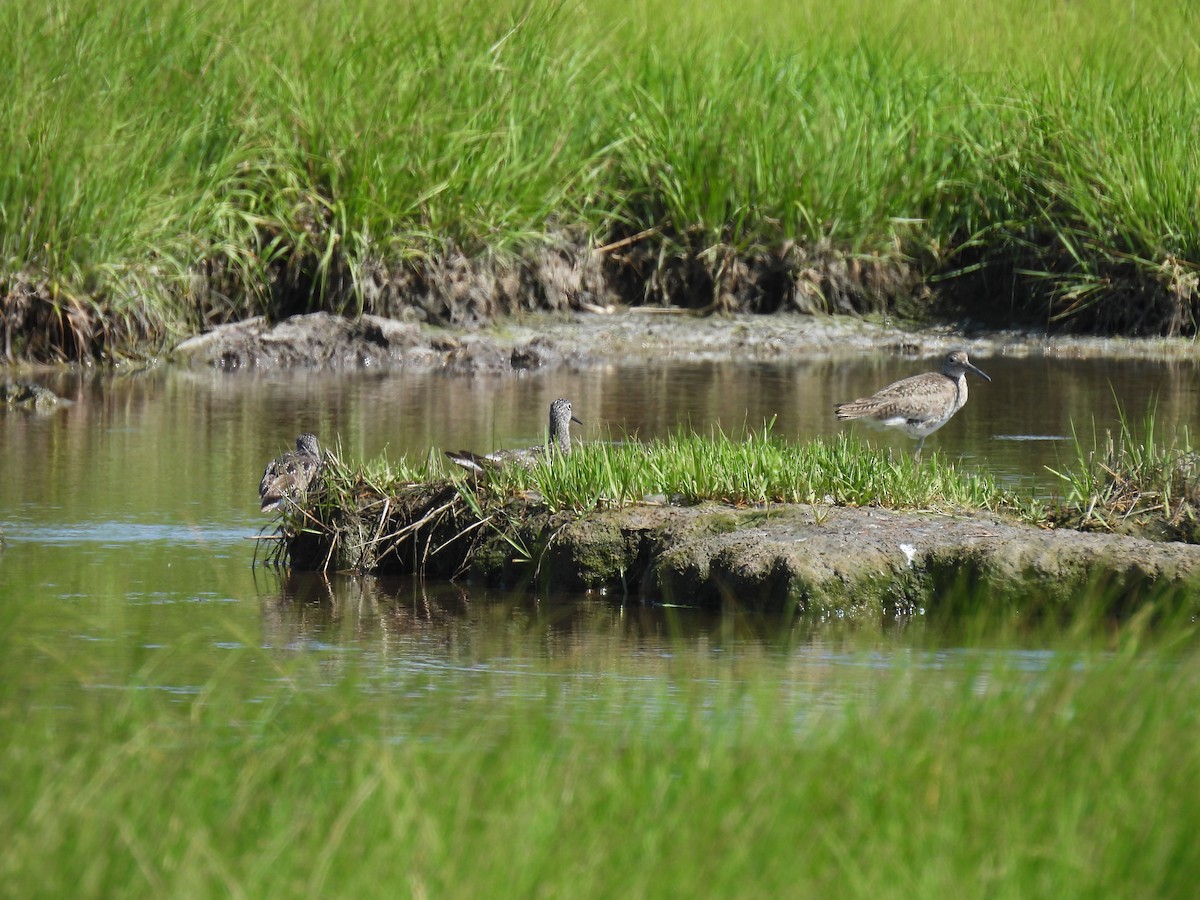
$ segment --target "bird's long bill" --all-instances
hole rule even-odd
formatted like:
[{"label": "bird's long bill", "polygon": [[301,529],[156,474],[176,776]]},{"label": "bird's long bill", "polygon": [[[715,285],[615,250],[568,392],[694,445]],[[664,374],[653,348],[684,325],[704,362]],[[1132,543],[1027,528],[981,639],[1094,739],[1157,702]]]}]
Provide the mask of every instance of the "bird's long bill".
[{"label": "bird's long bill", "polygon": [[965,365],[968,370],[990,382],[992,379],[987,374],[970,362],[967,362]]},{"label": "bird's long bill", "polygon": [[570,417],[570,421],[581,425],[585,424],[578,418],[572,414]]}]

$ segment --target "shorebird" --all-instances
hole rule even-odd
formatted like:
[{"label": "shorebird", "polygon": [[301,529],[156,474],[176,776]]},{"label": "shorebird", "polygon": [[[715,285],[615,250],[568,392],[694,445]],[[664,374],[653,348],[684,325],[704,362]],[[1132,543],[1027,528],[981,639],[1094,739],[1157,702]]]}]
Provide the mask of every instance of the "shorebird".
[{"label": "shorebird", "polygon": [[955,349],[945,357],[940,372],[929,372],[903,379],[888,385],[871,396],[838,405],[835,412],[839,419],[864,419],[876,426],[900,429],[910,437],[918,439],[914,458],[919,462],[925,438],[944,425],[967,402],[968,390],[965,376],[969,372],[991,381],[989,376],[970,362],[965,351]]},{"label": "shorebird", "polygon": [[572,414],[571,404],[568,400],[560,398],[551,402],[549,414],[549,439],[547,445],[520,449],[498,450],[482,456],[466,450],[454,451],[445,451],[445,455],[456,464],[476,474],[514,464],[529,467],[534,465],[543,452],[554,450],[566,454],[570,453],[571,447],[569,428],[571,422],[583,425],[582,421]]},{"label": "shorebird", "polygon": [[300,433],[296,440],[296,449],[288,451],[267,464],[259,488],[262,513],[284,508],[289,502],[296,503],[307,493],[308,489],[320,471],[322,460],[317,438],[313,433]]}]

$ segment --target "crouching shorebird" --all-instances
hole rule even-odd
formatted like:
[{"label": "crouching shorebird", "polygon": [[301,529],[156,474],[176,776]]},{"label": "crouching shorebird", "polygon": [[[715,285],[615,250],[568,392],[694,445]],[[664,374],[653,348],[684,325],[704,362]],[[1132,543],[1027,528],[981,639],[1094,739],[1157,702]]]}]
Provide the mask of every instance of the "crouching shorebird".
[{"label": "crouching shorebird", "polygon": [[285,508],[288,503],[298,503],[305,495],[320,471],[322,463],[321,454],[316,435],[306,432],[297,437],[295,450],[288,451],[267,464],[259,488],[262,513]]},{"label": "crouching shorebird", "polygon": [[864,419],[875,426],[901,429],[909,436],[918,439],[914,458],[919,462],[925,438],[945,424],[967,402],[968,390],[965,376],[969,372],[991,381],[989,376],[970,362],[965,351],[955,350],[946,355],[940,372],[929,372],[903,379],[888,385],[871,396],[838,405],[835,412],[839,419]]},{"label": "crouching shorebird", "polygon": [[549,416],[549,439],[547,445],[520,449],[500,450],[484,455],[476,454],[470,451],[445,451],[445,455],[456,464],[478,475],[509,465],[533,466],[544,452],[556,450],[564,454],[570,453],[571,445],[569,429],[571,421],[583,425],[582,421],[572,414],[571,404],[568,400],[560,398],[551,402]]}]

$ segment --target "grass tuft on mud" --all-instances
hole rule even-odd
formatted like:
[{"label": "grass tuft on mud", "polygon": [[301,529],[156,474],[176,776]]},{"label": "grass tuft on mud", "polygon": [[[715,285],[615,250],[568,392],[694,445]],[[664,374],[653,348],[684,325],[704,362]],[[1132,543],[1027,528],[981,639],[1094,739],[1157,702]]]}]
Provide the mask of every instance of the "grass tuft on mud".
[{"label": "grass tuft on mud", "polygon": [[1173,440],[1164,443],[1155,424],[1154,409],[1146,411],[1140,433],[1145,437],[1136,437],[1123,411],[1118,432],[1106,431],[1102,439],[1095,435],[1093,449],[1087,449],[1076,435],[1077,467],[1066,473],[1058,473],[1066,488],[1063,502],[1050,516],[1058,524],[1090,531],[1150,534],[1161,539],[1200,543],[1200,454],[1192,448],[1190,434],[1186,429]]},{"label": "grass tuft on mud", "polygon": [[[280,520],[277,545],[266,561],[300,569],[458,576],[469,572],[500,581],[537,576],[549,559],[558,578],[578,587],[608,584],[650,571],[648,555],[660,553],[664,528],[694,534],[725,530],[748,536],[788,510],[804,510],[801,520],[820,529],[835,508],[864,507],[923,513],[978,514],[993,521],[1127,534],[1159,540],[1199,543],[1200,496],[1196,492],[1197,456],[1187,442],[1133,441],[1126,421],[1121,435],[1079,455],[1079,470],[1060,474],[1067,487],[1061,500],[1051,503],[1003,489],[987,474],[964,472],[936,452],[916,465],[912,457],[874,450],[853,432],[806,443],[789,443],[773,436],[769,426],[740,435],[679,433],[651,442],[594,442],[580,445],[569,455],[547,454],[529,468],[513,465],[472,476],[444,463],[434,452],[418,463],[378,461],[350,466],[331,454],[318,489]],[[715,504],[702,518],[649,516],[617,527],[596,519],[602,511],[623,508],[681,508]],[[1147,416],[1145,434],[1155,434],[1152,414]],[[965,560],[977,553],[964,543]],[[868,528],[886,527],[882,517]],[[686,570],[694,563],[677,560]]]},{"label": "grass tuft on mud", "polygon": [[774,438],[768,426],[741,436],[715,430],[706,436],[682,430],[667,438],[645,442],[583,444],[568,456],[552,455],[530,470],[513,467],[502,469],[489,488],[500,493],[533,493],[552,511],[580,512],[657,498],[666,502],[690,504],[709,500],[737,506],[777,503],[800,503],[851,506],[903,506],[927,509],[993,509],[1009,502],[990,475],[962,473],[942,456],[935,453],[918,468],[911,455],[880,453],[855,434],[841,434],[828,441],[793,443]]},{"label": "grass tuft on mud", "polygon": [[1195,334],[1200,293],[1200,235],[1195,228],[1197,60],[1192,41],[1200,13],[1187,4],[1102,2],[1040,9],[988,0],[964,17],[954,3],[718,4],[661,0],[642,10],[610,3],[468,4],[448,17],[444,5],[418,0],[399,17],[380,4],[189,3],[177,0],[135,6],[80,0],[51,4],[16,0],[0,5],[0,28],[13,50],[0,79],[0,324],[7,359],[92,359],[150,350],[223,321],[324,309],[462,324],[532,307],[556,309],[623,303],[669,304],[710,310],[947,313],[993,323],[1021,321],[1131,334]]},{"label": "grass tuft on mud", "polygon": [[418,465],[383,461],[349,466],[334,454],[324,469],[322,484],[302,507],[291,510],[280,522],[283,540],[268,561],[306,569],[372,572],[417,571],[445,576],[457,575],[481,553],[533,559],[535,538],[595,511],[639,504],[687,506],[711,501],[736,507],[808,503],[818,507],[865,506],[943,511],[986,510],[1041,517],[1040,508],[999,488],[989,475],[962,472],[938,453],[928,455],[918,468],[910,456],[876,452],[853,433],[800,445],[779,440],[766,427],[739,437],[718,432],[705,436],[684,432],[650,442],[597,442],[580,445],[570,455],[544,454],[532,468],[511,465],[478,477],[449,466],[448,476],[433,453]]}]

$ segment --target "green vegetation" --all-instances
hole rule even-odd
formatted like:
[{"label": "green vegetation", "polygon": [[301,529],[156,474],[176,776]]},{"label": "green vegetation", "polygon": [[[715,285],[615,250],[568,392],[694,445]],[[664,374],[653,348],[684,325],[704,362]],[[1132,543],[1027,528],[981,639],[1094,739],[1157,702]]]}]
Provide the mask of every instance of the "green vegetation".
[{"label": "green vegetation", "polygon": [[1089,452],[1077,441],[1078,469],[1059,474],[1066,490],[1054,503],[1000,487],[989,473],[964,472],[937,452],[915,465],[912,457],[877,451],[852,432],[800,444],[775,438],[768,427],[739,436],[716,432],[706,437],[682,430],[668,438],[645,442],[591,442],[578,445],[569,455],[543,454],[529,467],[509,463],[475,476],[445,462],[433,451],[421,462],[379,460],[349,465],[335,452],[308,507],[285,516],[268,561],[310,569],[347,568],[373,572],[385,557],[396,566],[395,553],[420,572],[439,551],[471,534],[471,541],[449,555],[460,566],[483,548],[477,540],[492,533],[502,538],[501,554],[533,559],[530,541],[541,544],[546,531],[597,510],[647,502],[689,505],[709,501],[738,506],[810,504],[819,520],[830,506],[851,506],[950,512],[989,511],[1027,524],[1134,533],[1160,539],[1197,543],[1200,500],[1196,485],[1200,464],[1184,433],[1179,441],[1162,442],[1150,411],[1141,428],[1146,437],[1137,440],[1125,419],[1119,440],[1108,435]]},{"label": "green vegetation", "polygon": [[479,478],[438,458],[435,451],[418,464],[384,459],[350,464],[335,455],[325,471],[325,489],[318,503],[326,509],[352,506],[366,494],[382,500],[443,483],[448,470],[472,505],[483,502],[492,513],[514,497],[530,498],[550,511],[577,514],[649,500],[687,504],[712,501],[736,505],[782,503],[952,510],[972,509],[1014,513],[1031,521],[1046,521],[1042,504],[999,487],[990,473],[965,473],[939,453],[926,454],[918,467],[911,456],[876,450],[855,433],[847,432],[830,439],[795,444],[772,435],[769,426],[740,436],[716,431],[707,437],[682,430],[668,438],[642,442],[589,442],[577,445],[571,454],[541,454],[530,467],[512,464],[496,467]]},{"label": "green vegetation", "polygon": [[1067,473],[1057,473],[1066,485],[1064,502],[1053,517],[1073,527],[1104,531],[1151,529],[1169,539],[1200,543],[1200,455],[1191,448],[1190,435],[1186,429],[1175,440],[1164,444],[1158,434],[1153,410],[1147,410],[1141,428],[1141,437],[1136,436],[1127,418],[1122,411],[1119,433],[1106,432],[1102,441],[1095,435],[1093,449],[1087,450],[1076,435],[1077,468]]},{"label": "green vegetation", "polygon": [[[301,507],[285,513],[264,560],[307,570],[350,570],[375,573],[410,571],[444,575],[505,566],[511,556],[527,561],[541,557],[548,534],[594,511],[640,503],[686,505],[712,501],[738,506],[787,503],[815,504],[819,510],[838,505],[956,510],[1011,510],[1044,520],[1040,505],[1001,490],[990,475],[962,473],[940,455],[932,454],[919,469],[907,453],[896,457],[874,451],[853,434],[798,445],[773,437],[768,426],[740,437],[717,432],[706,438],[683,430],[668,438],[646,442],[589,442],[569,454],[543,453],[528,465],[488,466],[482,474],[469,473],[431,453],[419,464],[384,459],[348,465],[334,452],[318,487]],[[601,553],[606,562],[588,576],[607,582],[622,570],[624,551],[614,546]]]},{"label": "green vegetation", "polygon": [[[0,871],[12,896],[377,896],[528,897],[851,895],[877,897],[1190,896],[1200,875],[1194,787],[1200,777],[1200,665],[1187,624],[1153,635],[1138,623],[1061,638],[1024,637],[1038,653],[1004,652],[996,637],[947,654],[933,636],[830,635],[818,644],[821,664],[806,664],[806,647],[734,645],[725,653],[682,640],[665,655],[612,651],[612,637],[597,631],[598,652],[544,658],[536,628],[448,646],[452,665],[431,669],[368,661],[381,651],[369,635],[355,634],[355,651],[335,658],[316,649],[264,647],[251,635],[237,635],[244,649],[219,651],[199,636],[158,652],[95,640],[62,655],[20,642],[31,608],[8,605],[0,633],[0,814]],[[191,690],[167,690],[185,662],[206,677]]]},{"label": "green vegetation", "polygon": [[[223,320],[309,308],[397,312],[435,265],[506,266],[546,246],[622,245],[606,258],[629,297],[702,306],[738,294],[754,277],[754,260],[782,260],[784,277],[766,263],[747,307],[773,310],[793,297],[803,309],[879,308],[901,292],[879,286],[879,266],[910,267],[991,319],[1073,317],[1078,326],[1171,334],[1195,330],[1200,239],[1194,226],[1198,162],[1192,124],[1198,96],[1195,8],[1163,2],[1033,3],[986,0],[969,11],[952,2],[726,4],[663,0],[642,7],[600,2],[469,3],[454,9],[423,0],[396,9],[375,3],[108,2],[101,0],[12,1],[0,5],[0,28],[12,48],[0,80],[0,291],[8,353],[45,358],[115,354]],[[844,285],[819,268],[854,257]],[[692,266],[675,279],[651,277],[680,260]]]},{"label": "green vegetation", "polygon": [[544,453],[535,467],[506,466],[486,481],[494,496],[504,496],[534,491],[552,511],[584,512],[601,506],[623,505],[655,496],[686,504],[710,500],[733,504],[790,503],[960,509],[997,509],[1012,501],[989,474],[962,473],[941,455],[933,454],[919,469],[909,454],[893,455],[874,450],[861,437],[847,432],[832,439],[798,443],[780,440],[766,428],[740,437],[717,432],[706,437],[681,430],[670,438],[641,443],[582,443],[568,456]]},{"label": "green vegetation", "polygon": [[420,463],[382,458],[350,465],[335,455],[325,477],[334,505],[365,489],[381,497],[401,492],[407,487],[441,482],[447,470],[468,490],[501,502],[512,496],[534,497],[551,511],[575,514],[657,498],[683,504],[711,501],[732,504],[797,503],[954,511],[969,509],[1005,513],[1032,524],[1058,524],[1081,529],[1116,530],[1118,521],[1138,525],[1173,522],[1182,529],[1173,539],[1184,539],[1200,515],[1199,458],[1186,431],[1164,439],[1150,409],[1135,433],[1122,412],[1119,435],[1096,436],[1090,449],[1076,437],[1077,468],[1056,473],[1065,485],[1061,500],[1052,504],[1000,487],[991,473],[963,471],[939,452],[926,454],[917,466],[910,455],[878,450],[853,431],[829,439],[795,443],[773,436],[769,426],[737,436],[717,431],[705,436],[682,430],[671,437],[644,442],[589,442],[578,444],[570,455],[543,454],[534,466],[499,466],[478,480],[447,463],[434,450]]},{"label": "green vegetation", "polygon": [[796,445],[773,436],[768,427],[739,436],[716,432],[706,437],[682,430],[668,438],[645,442],[590,442],[577,446],[571,454],[543,453],[529,466],[510,464],[488,469],[481,475],[467,472],[431,453],[418,464],[384,459],[348,465],[336,451],[324,471],[321,487],[303,508],[285,515],[280,528],[283,540],[275,543],[266,561],[309,569],[347,568],[375,572],[382,559],[403,551],[404,560],[418,552],[420,572],[438,551],[479,529],[452,557],[470,559],[481,549],[476,540],[494,532],[519,558],[530,558],[531,550],[521,535],[533,514],[557,516],[556,522],[583,517],[593,511],[645,502],[687,504],[713,501],[739,506],[779,503],[931,509],[1007,511],[1032,521],[1046,521],[1043,505],[1000,489],[989,474],[963,473],[939,454],[929,455],[918,469],[910,455],[893,456],[872,449],[853,433]]}]

